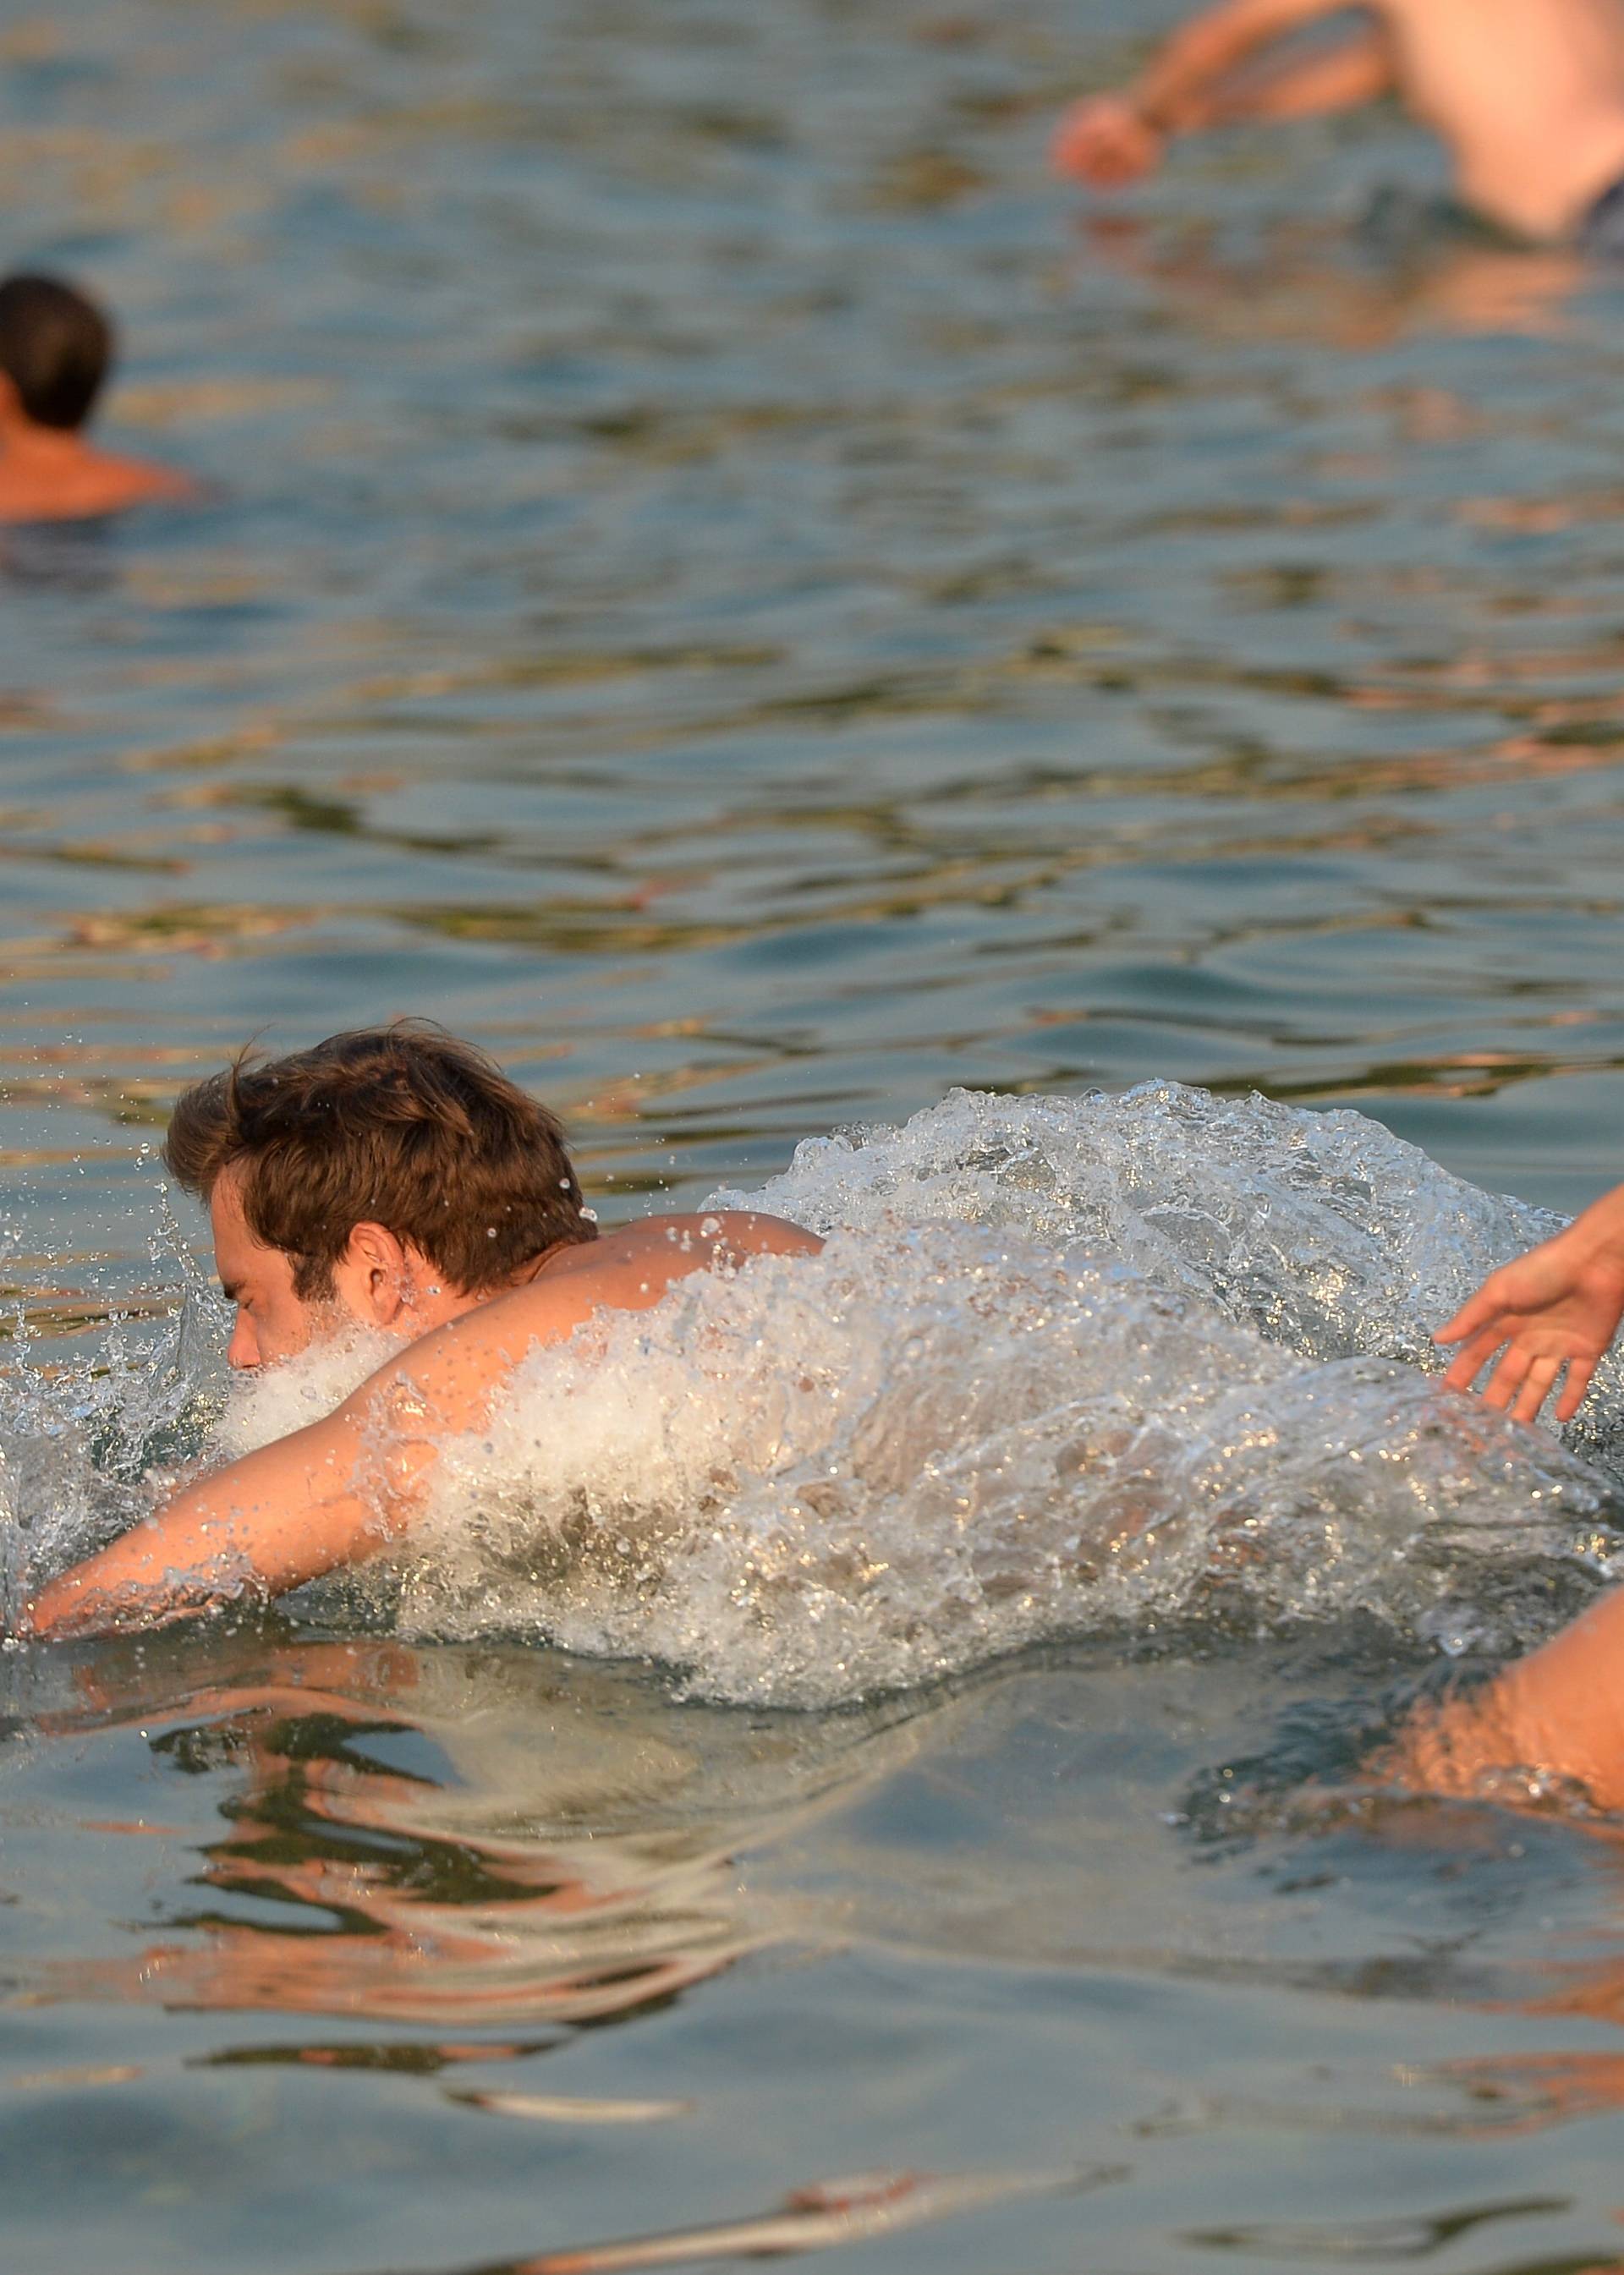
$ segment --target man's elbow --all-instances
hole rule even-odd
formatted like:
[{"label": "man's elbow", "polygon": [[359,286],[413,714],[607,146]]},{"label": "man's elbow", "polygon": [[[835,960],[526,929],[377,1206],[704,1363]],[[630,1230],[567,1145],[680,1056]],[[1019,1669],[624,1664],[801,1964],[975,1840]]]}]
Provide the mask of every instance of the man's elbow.
[{"label": "man's elbow", "polygon": [[24,1601],[13,1622],[13,1631],[19,1638],[42,1640],[91,1631],[106,1622],[96,1615],[102,1600],[99,1590],[87,1592],[72,1570],[46,1583]]}]

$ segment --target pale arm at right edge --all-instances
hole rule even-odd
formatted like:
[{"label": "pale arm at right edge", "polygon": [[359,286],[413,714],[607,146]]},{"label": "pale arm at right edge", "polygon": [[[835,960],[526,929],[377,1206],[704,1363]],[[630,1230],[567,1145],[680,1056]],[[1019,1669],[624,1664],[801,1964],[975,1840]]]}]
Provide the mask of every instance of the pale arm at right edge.
[{"label": "pale arm at right edge", "polygon": [[1512,1798],[1499,1788],[1501,1773],[1530,1772],[1576,1783],[1597,1807],[1613,1811],[1624,1806],[1624,1590],[1614,1590],[1551,1642],[1507,1669],[1471,1697],[1417,1711],[1393,1748],[1373,1767],[1409,1789],[1487,1799]]}]

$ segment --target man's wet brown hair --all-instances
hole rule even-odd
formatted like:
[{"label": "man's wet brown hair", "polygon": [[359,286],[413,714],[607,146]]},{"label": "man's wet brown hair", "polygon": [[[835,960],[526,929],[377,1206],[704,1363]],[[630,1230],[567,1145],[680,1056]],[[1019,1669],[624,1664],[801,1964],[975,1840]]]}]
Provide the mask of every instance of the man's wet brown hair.
[{"label": "man's wet brown hair", "polygon": [[478,1049],[427,1022],[402,1021],[386,1028],[341,1032],[307,1050],[270,1061],[243,1052],[231,1066],[181,1094],[162,1150],[167,1168],[185,1190],[207,1202],[222,1174],[233,1170],[246,1225],[257,1239],[291,1258],[296,1294],[308,1301],[333,1295],[333,1272],[357,1223],[375,1222],[416,1247],[457,1289],[478,1294],[509,1283],[548,1249],[595,1238],[557,1120]]},{"label": "man's wet brown hair", "polygon": [[87,421],[111,362],[116,341],[110,320],[84,294],[62,280],[43,275],[17,274],[0,282],[0,368],[11,379],[26,416],[38,426],[74,431]]}]

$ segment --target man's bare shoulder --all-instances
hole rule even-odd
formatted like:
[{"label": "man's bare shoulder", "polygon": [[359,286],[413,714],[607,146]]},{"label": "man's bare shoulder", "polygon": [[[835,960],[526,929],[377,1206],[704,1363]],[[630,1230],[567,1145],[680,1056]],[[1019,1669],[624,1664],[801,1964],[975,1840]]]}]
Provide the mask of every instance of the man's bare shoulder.
[{"label": "man's bare shoulder", "polygon": [[800,1227],[764,1213],[714,1211],[649,1218],[556,1255],[533,1281],[494,1296],[408,1346],[351,1396],[340,1414],[376,1423],[376,1401],[404,1388],[414,1401],[426,1400],[447,1426],[464,1427],[476,1420],[499,1380],[539,1345],[563,1342],[600,1311],[651,1310],[677,1281],[698,1272],[739,1270],[759,1255],[811,1256],[821,1250],[822,1241]]},{"label": "man's bare shoulder", "polygon": [[566,1274],[604,1275],[646,1263],[656,1264],[668,1280],[696,1270],[726,1268],[759,1254],[812,1255],[820,1251],[822,1241],[798,1225],[763,1212],[720,1210],[653,1216],[606,1233],[593,1243],[564,1251],[550,1262],[537,1286]]},{"label": "man's bare shoulder", "polygon": [[756,1255],[815,1255],[823,1244],[817,1236],[782,1219],[760,1212],[718,1210],[654,1216],[609,1231],[591,1243],[566,1250],[551,1259],[534,1281],[495,1300],[516,1316],[543,1313],[556,1306],[644,1308],[658,1301],[668,1287],[697,1272],[740,1270]]}]

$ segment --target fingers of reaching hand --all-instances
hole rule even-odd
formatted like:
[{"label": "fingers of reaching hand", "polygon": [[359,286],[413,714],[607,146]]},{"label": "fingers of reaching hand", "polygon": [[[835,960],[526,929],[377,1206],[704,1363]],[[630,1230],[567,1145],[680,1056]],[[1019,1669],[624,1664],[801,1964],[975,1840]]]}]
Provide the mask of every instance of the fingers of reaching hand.
[{"label": "fingers of reaching hand", "polygon": [[1566,1423],[1576,1413],[1587,1392],[1595,1370],[1596,1362],[1590,1359],[1576,1358],[1569,1361],[1566,1379],[1555,1409],[1555,1417],[1559,1423]]},{"label": "fingers of reaching hand", "polygon": [[[1502,1332],[1492,1328],[1476,1336],[1458,1353],[1443,1378],[1448,1387],[1470,1394],[1476,1386],[1484,1404],[1525,1422],[1535,1418],[1568,1361],[1565,1354],[1540,1354],[1503,1339]],[[1557,1419],[1567,1419],[1586,1388],[1594,1363],[1575,1361],[1572,1364],[1582,1370],[1575,1393],[1575,1378],[1571,1373],[1564,1388]],[[1477,1385],[1486,1368],[1486,1379]]]},{"label": "fingers of reaching hand", "polygon": [[1484,1404],[1499,1410],[1509,1410],[1522,1396],[1536,1361],[1534,1355],[1520,1348],[1514,1342],[1507,1348],[1481,1387],[1480,1394]]},{"label": "fingers of reaching hand", "polygon": [[[1492,1326],[1472,1335],[1456,1353],[1444,1377],[1446,1386],[1458,1390],[1470,1391],[1479,1375],[1507,1342],[1505,1328]],[[1521,1379],[1520,1373],[1513,1377],[1513,1387]],[[1502,1370],[1496,1370],[1496,1379]]]},{"label": "fingers of reaching hand", "polygon": [[1552,1417],[1560,1424],[1573,1418],[1587,1394],[1598,1363],[1597,1357],[1534,1352],[1507,1339],[1504,1322],[1477,1334],[1458,1351],[1443,1377],[1446,1387],[1470,1394],[1476,1387],[1484,1403],[1521,1421],[1532,1421],[1560,1381]]},{"label": "fingers of reaching hand", "polygon": [[1499,1307],[1491,1290],[1493,1283],[1490,1281],[1461,1307],[1454,1315],[1434,1332],[1432,1341],[1440,1347],[1460,1342],[1481,1330],[1496,1314]]},{"label": "fingers of reaching hand", "polygon": [[1525,1423],[1535,1420],[1566,1362],[1560,1357],[1536,1357],[1528,1364],[1521,1387],[1510,1410],[1513,1418]]}]

